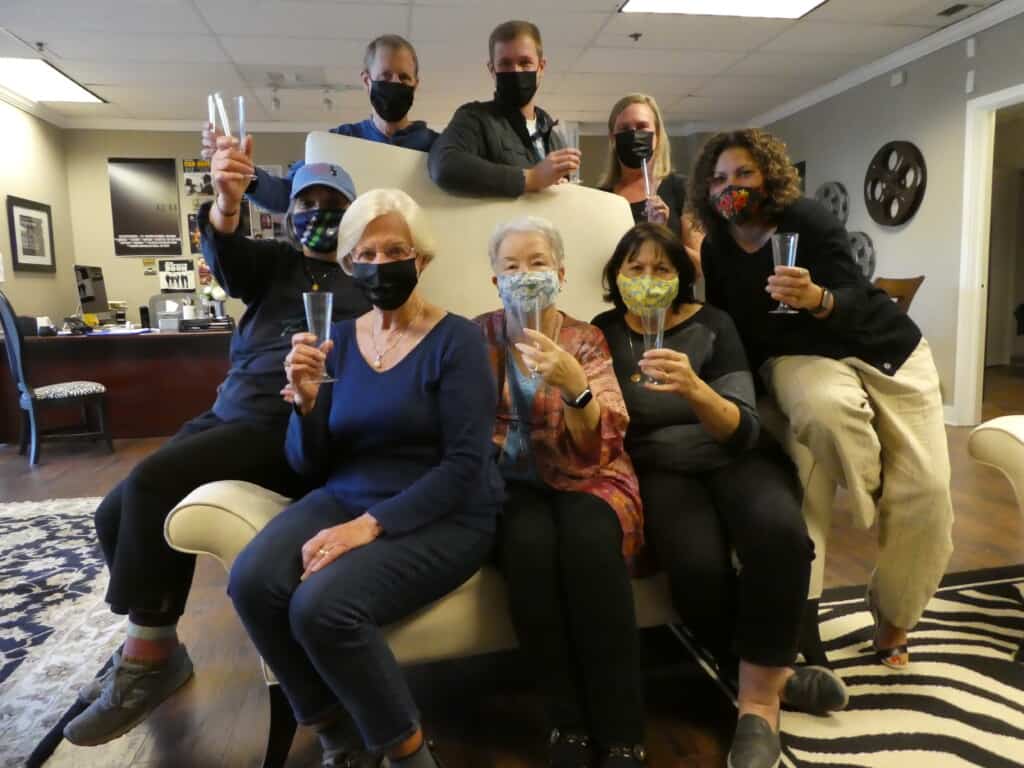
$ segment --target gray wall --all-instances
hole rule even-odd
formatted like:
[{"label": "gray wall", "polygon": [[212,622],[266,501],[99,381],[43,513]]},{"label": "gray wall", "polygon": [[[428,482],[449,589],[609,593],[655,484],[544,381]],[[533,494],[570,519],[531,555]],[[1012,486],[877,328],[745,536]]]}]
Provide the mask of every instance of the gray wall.
[{"label": "gray wall", "polygon": [[[72,269],[74,261],[71,218],[68,194],[64,137],[60,129],[0,101],[0,194],[0,251],[5,279],[0,288],[7,295],[18,315],[48,315],[56,323],[76,308],[77,296]],[[51,207],[57,273],[14,271],[6,209],[6,198],[10,195],[46,204]]]},{"label": "gray wall", "polygon": [[[966,101],[1024,82],[1024,16],[1019,16],[977,35],[977,56],[968,61],[962,41],[905,66],[907,80],[904,86],[891,89],[888,76],[879,77],[767,127],[787,141],[793,161],[806,161],[809,194],[825,181],[842,181],[850,191],[851,209],[848,229],[868,232],[879,253],[877,275],[886,277],[927,276],[910,312],[931,343],[942,382],[944,402],[952,403],[956,354],[957,312],[962,208]],[[916,216],[907,224],[896,229],[878,227],[866,213],[862,189],[865,171],[874,153],[886,142],[895,139],[911,140],[922,149],[928,169],[928,191]],[[976,91],[970,97],[963,92],[967,70],[976,70]]]}]

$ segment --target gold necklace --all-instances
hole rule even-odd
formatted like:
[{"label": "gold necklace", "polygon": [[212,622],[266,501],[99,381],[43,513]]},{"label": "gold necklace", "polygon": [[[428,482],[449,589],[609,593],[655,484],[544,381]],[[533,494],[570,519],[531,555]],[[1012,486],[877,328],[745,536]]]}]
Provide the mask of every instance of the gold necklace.
[{"label": "gold necklace", "polygon": [[375,357],[373,365],[378,369],[382,368],[384,356],[394,349],[404,336],[409,329],[418,322],[425,308],[426,301],[421,301],[420,307],[413,319],[406,327],[402,329],[390,344],[382,351],[378,348],[373,327],[371,322],[371,345],[373,346]]}]

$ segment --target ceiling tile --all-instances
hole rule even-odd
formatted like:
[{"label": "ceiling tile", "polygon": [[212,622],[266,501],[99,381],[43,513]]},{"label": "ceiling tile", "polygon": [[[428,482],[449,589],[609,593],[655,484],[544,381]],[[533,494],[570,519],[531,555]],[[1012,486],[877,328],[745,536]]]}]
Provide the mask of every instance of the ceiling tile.
[{"label": "ceiling tile", "polygon": [[[509,19],[509,8],[503,5],[495,7],[478,6],[462,7],[438,6],[417,6],[412,9],[411,37],[416,42],[453,41],[453,30],[458,30],[457,39],[464,46],[475,46],[480,50],[486,52],[489,35],[497,25]],[[557,10],[540,10],[531,14],[529,20],[538,25],[547,48],[562,44],[578,46],[591,40],[608,18],[608,14],[580,13],[564,12],[560,5]]]},{"label": "ceiling tile", "polygon": [[365,49],[365,44],[353,41],[327,41],[315,39],[266,37],[236,37],[226,36],[219,38],[231,59],[238,64],[263,66],[268,70],[280,67],[306,67],[315,66],[344,68],[349,66],[361,68],[362,57]]},{"label": "ceiling tile", "polygon": [[701,51],[632,51],[626,56],[620,49],[594,47],[587,50],[576,62],[571,71],[576,72],[648,73],[661,74],[684,73],[688,76],[711,75],[718,74],[742,58],[742,54],[731,52]]},{"label": "ceiling tile", "polygon": [[930,33],[927,28],[827,22],[801,21],[764,46],[762,50],[789,53],[873,54],[883,55],[919,39]]},{"label": "ceiling tile", "polygon": [[48,48],[55,56],[55,63],[59,65],[61,59],[116,62],[127,69],[134,61],[153,62],[196,62],[219,63],[228,61],[215,37],[196,35],[162,36],[148,36],[113,33],[106,33],[100,38],[91,34],[56,36],[47,39]]},{"label": "ceiling tile", "polygon": [[243,85],[235,66],[227,63],[214,64],[210,63],[176,62],[173,67],[167,66],[166,62],[146,61],[133,61],[129,67],[122,61],[89,61],[62,59],[58,67],[67,74],[85,85],[119,85],[174,86],[192,82],[203,82],[209,90],[237,89]]},{"label": "ceiling tile", "polygon": [[327,41],[341,39],[362,41],[363,46],[376,36],[388,32],[407,35],[409,8],[395,4],[346,3],[336,4],[314,3],[300,1],[264,0],[253,2],[246,0],[195,0],[198,8],[212,29],[219,34],[235,37],[250,35],[261,36],[272,33],[282,37],[319,38],[319,45],[330,47],[332,43]]},{"label": "ceiling tile", "polygon": [[[598,38],[596,44],[603,47],[683,49],[705,49],[727,51],[747,51],[752,50],[768,42],[795,23],[787,20],[745,19],[705,16],[638,14],[616,14]],[[642,33],[641,39],[635,43],[628,36],[633,33]]]},{"label": "ceiling tile", "polygon": [[[451,6],[464,7],[471,6],[504,9],[505,19],[522,18],[533,20],[533,10],[550,8],[552,4],[549,0],[517,0],[513,9],[506,0],[412,0],[412,6]],[[558,0],[557,6],[560,11],[603,12],[610,14],[616,12],[624,0]],[[519,11],[530,11],[523,14]]]},{"label": "ceiling tile", "polygon": [[[420,62],[421,71],[425,77],[430,77],[432,73],[462,72],[475,69],[488,76],[487,64],[486,35],[478,46],[468,49],[452,44],[414,42]],[[579,58],[583,51],[579,48],[561,46],[545,52],[548,72],[562,72],[570,69]]]},{"label": "ceiling tile", "polygon": [[129,118],[129,114],[118,104],[110,103],[105,104],[83,103],[62,102],[60,103],[47,103],[46,107],[62,116],[74,118]]},{"label": "ceiling tile", "polygon": [[953,0],[830,0],[825,5],[810,14],[808,18],[815,21],[851,21],[865,23],[897,24],[940,28],[959,21],[970,16],[995,2],[995,0],[970,0],[967,8],[951,17],[938,14],[953,4]]},{"label": "ceiling tile", "polygon": [[52,37],[63,37],[65,32],[75,32],[93,39],[96,34],[115,30],[121,34],[164,35],[188,35],[201,34],[208,31],[188,0],[91,0],[84,2],[77,0],[4,0],[0,5],[0,26],[6,27],[30,42],[47,41]]},{"label": "ceiling tile", "polygon": [[807,78],[799,80],[788,80],[775,77],[754,77],[721,76],[710,79],[693,95],[732,100],[744,101],[749,97],[771,97],[780,102],[786,101],[807,92],[822,83],[821,79]]},{"label": "ceiling tile", "polygon": [[835,55],[758,52],[751,54],[729,68],[726,75],[753,75],[795,78],[803,77],[807,72],[814,72],[823,78],[832,79],[852,70],[870,61],[873,57],[868,54],[844,55]]}]

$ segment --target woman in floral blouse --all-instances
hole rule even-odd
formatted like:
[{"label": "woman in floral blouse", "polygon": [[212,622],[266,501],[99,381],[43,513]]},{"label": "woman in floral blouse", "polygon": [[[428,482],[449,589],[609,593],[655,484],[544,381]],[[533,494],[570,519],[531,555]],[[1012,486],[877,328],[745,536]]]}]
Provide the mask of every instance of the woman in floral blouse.
[{"label": "woman in floral blouse", "polygon": [[637,634],[628,563],[642,543],[643,528],[637,480],[623,443],[629,420],[605,339],[598,329],[558,311],[555,302],[565,276],[562,238],[550,222],[531,217],[503,224],[492,236],[489,252],[495,283],[505,308],[476,318],[488,342],[499,395],[494,441],[500,449],[499,463],[508,493],[499,532],[498,559],[508,584],[511,614],[521,644],[546,695],[551,723],[550,766],[624,768],[643,764],[643,711]]}]

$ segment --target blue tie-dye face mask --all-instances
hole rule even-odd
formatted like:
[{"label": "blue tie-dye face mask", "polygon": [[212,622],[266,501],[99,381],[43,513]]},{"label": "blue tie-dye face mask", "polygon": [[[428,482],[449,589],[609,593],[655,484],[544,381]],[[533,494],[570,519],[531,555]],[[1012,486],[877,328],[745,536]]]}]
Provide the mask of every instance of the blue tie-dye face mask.
[{"label": "blue tie-dye face mask", "polygon": [[506,309],[543,309],[555,303],[560,287],[560,281],[557,272],[549,270],[520,272],[498,275],[497,282],[499,295]]},{"label": "blue tie-dye face mask", "polygon": [[297,239],[305,246],[316,253],[330,253],[336,251],[338,246],[338,232],[345,210],[339,209],[315,209],[296,212],[292,214],[292,221]]}]

